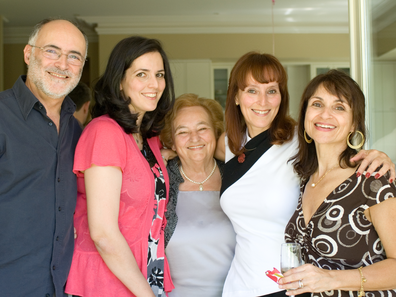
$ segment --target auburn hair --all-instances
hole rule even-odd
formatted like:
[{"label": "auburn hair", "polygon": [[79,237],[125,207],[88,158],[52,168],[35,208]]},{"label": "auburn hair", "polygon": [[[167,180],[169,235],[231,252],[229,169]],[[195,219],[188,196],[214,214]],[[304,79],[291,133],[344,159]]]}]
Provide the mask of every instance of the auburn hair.
[{"label": "auburn hair", "polygon": [[270,126],[269,130],[272,144],[282,144],[292,139],[294,134],[295,122],[289,115],[289,95],[287,87],[287,74],[284,68],[277,58],[269,54],[261,54],[257,52],[248,52],[237,61],[231,72],[227,94],[225,113],[226,127],[226,131],[229,147],[233,154],[240,155],[245,151],[244,144],[246,141],[246,123],[239,106],[236,105],[235,99],[239,91],[246,88],[248,79],[252,78],[259,83],[264,84],[264,83],[277,82],[281,93],[281,101],[278,112]]}]

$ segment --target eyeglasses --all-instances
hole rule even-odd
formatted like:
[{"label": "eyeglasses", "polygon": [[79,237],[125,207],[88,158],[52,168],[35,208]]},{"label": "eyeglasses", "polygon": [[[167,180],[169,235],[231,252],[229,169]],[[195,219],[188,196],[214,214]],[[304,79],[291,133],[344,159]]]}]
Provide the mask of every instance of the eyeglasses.
[{"label": "eyeglasses", "polygon": [[81,66],[86,60],[86,59],[82,57],[83,56],[77,53],[70,53],[66,54],[62,53],[60,49],[50,46],[40,47],[33,45],[28,44],[32,47],[38,48],[38,49],[42,50],[43,56],[49,59],[54,60],[58,60],[62,55],[66,55],[67,59],[67,61],[69,64],[77,66]]}]

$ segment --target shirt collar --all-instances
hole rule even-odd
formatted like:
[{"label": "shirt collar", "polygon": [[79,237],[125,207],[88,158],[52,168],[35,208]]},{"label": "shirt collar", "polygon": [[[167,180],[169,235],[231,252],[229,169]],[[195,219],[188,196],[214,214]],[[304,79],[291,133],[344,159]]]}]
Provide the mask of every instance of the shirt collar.
[{"label": "shirt collar", "polygon": [[[41,102],[39,101],[25,84],[26,80],[26,75],[21,75],[15,83],[13,87],[13,91],[24,118],[26,120],[35,105],[42,106]],[[67,96],[63,101],[61,108],[61,113],[65,112],[73,114],[76,108],[76,106],[72,100]]]},{"label": "shirt collar", "polygon": [[66,96],[62,103],[61,112],[65,112],[73,114],[76,110],[76,105],[73,101],[69,96]]},{"label": "shirt collar", "polygon": [[15,95],[16,100],[21,110],[23,116],[25,120],[26,120],[30,112],[36,103],[37,103],[41,104],[38,99],[37,99],[26,85],[25,83],[26,79],[26,75],[23,75],[18,78],[13,87],[13,91]]}]

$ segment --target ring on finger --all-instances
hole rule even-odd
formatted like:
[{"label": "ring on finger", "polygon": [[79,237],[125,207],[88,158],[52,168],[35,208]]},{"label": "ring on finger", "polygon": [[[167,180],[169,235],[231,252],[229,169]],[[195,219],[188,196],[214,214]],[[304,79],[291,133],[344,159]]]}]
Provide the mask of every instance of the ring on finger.
[{"label": "ring on finger", "polygon": [[300,280],[298,281],[299,287],[299,289],[302,289],[304,287],[303,282],[304,281]]}]

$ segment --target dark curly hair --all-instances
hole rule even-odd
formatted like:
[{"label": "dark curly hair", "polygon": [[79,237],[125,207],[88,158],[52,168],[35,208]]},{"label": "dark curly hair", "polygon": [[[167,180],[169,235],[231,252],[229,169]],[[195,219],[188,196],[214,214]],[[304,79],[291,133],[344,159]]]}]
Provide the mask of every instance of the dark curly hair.
[{"label": "dark curly hair", "polygon": [[[351,108],[354,128],[354,132],[360,131],[366,139],[365,114],[365,97],[358,84],[348,75],[341,71],[333,69],[326,73],[319,75],[312,79],[305,89],[300,104],[300,110],[298,122],[298,134],[299,146],[298,153],[292,159],[295,172],[303,179],[307,179],[318,169],[318,163],[315,142],[309,143],[305,142],[304,134],[305,128],[304,123],[309,100],[313,96],[320,86],[323,86],[328,93],[339,98],[345,99]],[[339,163],[342,168],[357,166],[350,162],[350,158],[356,154],[356,150],[346,146],[345,150],[339,155]]]},{"label": "dark curly hair", "polygon": [[120,89],[120,85],[127,71],[135,60],[146,53],[158,52],[161,56],[163,61],[165,73],[165,81],[166,85],[162,95],[154,111],[146,112],[143,118],[140,130],[144,138],[148,138],[159,135],[164,126],[164,117],[172,108],[175,100],[174,87],[169,62],[160,42],[155,39],[150,39],[138,36],[133,36],[124,39],[119,42],[112,51],[105,71],[94,87],[94,94],[95,104],[92,110],[92,118],[98,117],[106,114],[117,122],[124,130],[127,134],[139,132],[136,123],[139,114],[130,112],[129,105],[131,102],[131,98],[125,98]]}]

